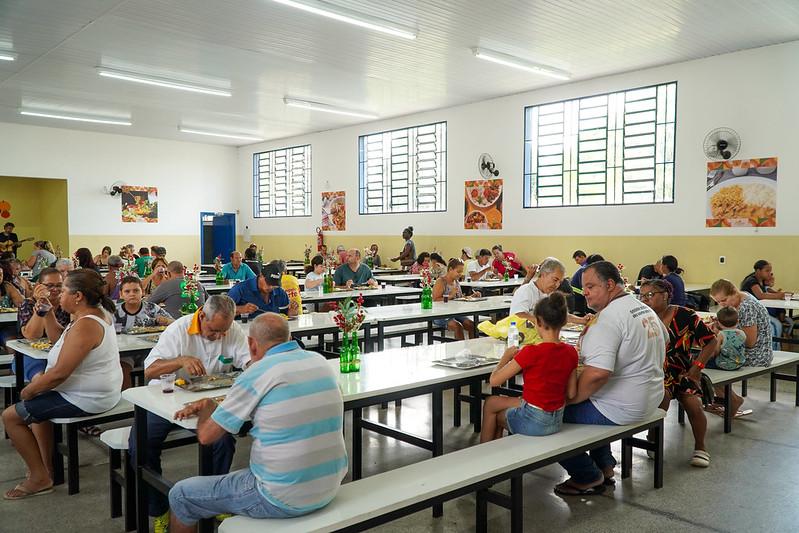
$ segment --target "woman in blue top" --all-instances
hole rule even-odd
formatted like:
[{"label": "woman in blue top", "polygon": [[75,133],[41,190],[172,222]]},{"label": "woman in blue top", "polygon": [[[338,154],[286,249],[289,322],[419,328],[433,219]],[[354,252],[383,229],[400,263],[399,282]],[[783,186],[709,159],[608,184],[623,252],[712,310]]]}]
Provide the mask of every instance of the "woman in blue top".
[{"label": "woman in blue top", "polygon": [[687,301],[684,283],[680,275],[684,270],[679,268],[677,258],[671,255],[665,255],[661,258],[660,265],[660,273],[665,281],[667,281],[671,284],[673,291],[671,298],[672,305],[687,306]]}]

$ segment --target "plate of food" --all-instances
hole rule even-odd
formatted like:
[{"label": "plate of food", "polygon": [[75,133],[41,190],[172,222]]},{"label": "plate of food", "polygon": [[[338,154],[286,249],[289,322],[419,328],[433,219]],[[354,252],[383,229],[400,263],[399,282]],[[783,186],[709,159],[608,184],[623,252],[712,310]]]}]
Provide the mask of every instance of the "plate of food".
[{"label": "plate of food", "polygon": [[45,351],[49,351],[52,347],[52,345],[47,338],[42,338],[38,339],[19,339],[20,342],[29,346],[34,349]]},{"label": "plate of food", "polygon": [[486,181],[480,181],[466,187],[466,195],[470,202],[474,205],[481,208],[486,208],[492,206],[499,199],[502,194],[502,187],[501,180],[488,180]]},{"label": "plate of food", "polygon": [[163,332],[167,326],[162,326],[135,326],[126,330],[125,333],[131,335],[147,334],[158,333]]},{"label": "plate of food", "polygon": [[148,342],[157,343],[160,337],[159,335],[146,335],[148,336],[144,336],[140,337],[140,339]]},{"label": "plate of food", "polygon": [[236,378],[242,372],[236,371],[224,373],[212,374],[203,376],[183,377],[176,380],[175,385],[185,390],[192,392],[204,391],[230,387],[232,386]]},{"label": "plate of food", "polygon": [[469,354],[464,354],[453,357],[436,360],[433,361],[433,364],[452,368],[463,369],[469,369],[493,365],[499,361],[499,358],[488,356]]},{"label": "plate of food", "polygon": [[466,296],[458,298],[453,299],[453,301],[475,302],[488,300],[487,299],[487,297],[482,297],[484,296],[477,297],[473,296],[469,295],[471,296]]},{"label": "plate of food", "polygon": [[745,220],[756,219],[774,219],[776,215],[776,200],[777,196],[776,181],[771,179],[749,175],[738,178],[728,179],[713,186],[708,192],[707,209],[707,219]]},{"label": "plate of food", "polygon": [[13,313],[17,312],[17,308],[9,307],[0,307],[0,313]]},{"label": "plate of food", "polygon": [[582,324],[568,324],[560,328],[564,331],[581,332],[582,332],[585,326]]},{"label": "plate of food", "polygon": [[468,213],[465,218],[465,224],[464,222],[465,229],[487,229],[488,225],[487,217],[484,212],[473,210]]}]

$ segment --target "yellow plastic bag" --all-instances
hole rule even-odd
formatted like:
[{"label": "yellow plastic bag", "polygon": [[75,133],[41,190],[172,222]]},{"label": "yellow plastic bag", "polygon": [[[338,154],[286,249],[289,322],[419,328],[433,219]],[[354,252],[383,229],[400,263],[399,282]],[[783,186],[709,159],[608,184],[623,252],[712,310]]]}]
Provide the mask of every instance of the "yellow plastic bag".
[{"label": "yellow plastic bag", "polygon": [[534,326],[525,319],[515,315],[511,315],[494,323],[490,321],[483,321],[478,326],[479,331],[493,338],[503,340],[507,340],[508,330],[511,322],[515,321],[520,334],[520,345],[537,344],[542,341]]}]

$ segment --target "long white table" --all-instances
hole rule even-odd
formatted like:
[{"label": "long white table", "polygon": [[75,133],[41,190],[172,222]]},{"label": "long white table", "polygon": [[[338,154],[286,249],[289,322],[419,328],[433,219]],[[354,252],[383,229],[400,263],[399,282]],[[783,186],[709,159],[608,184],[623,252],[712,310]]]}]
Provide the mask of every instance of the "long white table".
[{"label": "long white table", "polygon": [[403,274],[407,274],[409,270],[400,269],[402,268],[386,267],[380,267],[378,268],[372,268],[372,272],[374,276],[380,275]]},{"label": "long white table", "polygon": [[684,286],[686,292],[709,292],[712,283],[685,283]]},{"label": "long white table", "polygon": [[420,280],[420,276],[417,274],[396,274],[392,275],[383,274],[379,275],[374,275],[375,278],[378,282],[393,285],[405,283],[418,284]]},{"label": "long white table", "polygon": [[[344,409],[352,412],[352,451],[350,463],[353,480],[362,477],[362,432],[367,429],[430,450],[434,456],[443,455],[443,391],[464,385],[477,386],[493,369],[493,365],[465,370],[434,365],[433,360],[456,356],[466,351],[473,354],[486,355],[498,359],[506,346],[503,342],[488,338],[471,340],[361,354],[361,372],[348,374],[338,374],[339,361],[335,359],[328,362],[339,376],[339,384],[344,402]],[[147,427],[146,420],[148,412],[169,420],[188,402],[226,394],[226,389],[193,393],[177,389],[171,394],[163,394],[159,386],[146,386],[128,389],[122,392],[122,397],[134,405],[137,453],[135,457],[134,470],[136,476],[138,531],[147,532],[149,525],[147,514],[148,488],[163,491],[168,487],[162,476],[146,466],[147,458]],[[427,439],[400,431],[395,428],[363,418],[363,409],[370,406],[426,394],[432,394],[432,439]],[[200,475],[208,475],[210,471],[211,447],[199,445]],[[196,429],[196,418],[174,422],[185,429]],[[476,394],[472,409],[479,411],[480,396]],[[209,527],[206,522],[200,526]]]},{"label": "long white table", "polygon": [[462,288],[468,288],[474,291],[489,292],[498,291],[503,292],[507,289],[514,289],[524,284],[524,280],[523,276],[518,278],[510,278],[507,282],[502,279],[477,281],[464,281],[460,283]]},{"label": "long white table", "polygon": [[397,296],[415,294],[419,294],[421,289],[413,287],[387,286],[384,288],[380,287],[373,289],[364,289],[344,291],[335,290],[330,293],[323,293],[316,290],[306,291],[301,292],[303,303],[309,303],[318,304],[326,302],[342,300],[348,297],[358,298],[359,293],[366,300],[392,301]]},{"label": "long white table", "polygon": [[785,300],[778,300],[764,299],[759,301],[766,307],[769,308],[783,309],[792,311],[795,310],[799,310],[799,300],[792,299],[787,301]]},{"label": "long white table", "polygon": [[17,312],[5,312],[0,314],[0,324],[13,323],[17,322]]}]

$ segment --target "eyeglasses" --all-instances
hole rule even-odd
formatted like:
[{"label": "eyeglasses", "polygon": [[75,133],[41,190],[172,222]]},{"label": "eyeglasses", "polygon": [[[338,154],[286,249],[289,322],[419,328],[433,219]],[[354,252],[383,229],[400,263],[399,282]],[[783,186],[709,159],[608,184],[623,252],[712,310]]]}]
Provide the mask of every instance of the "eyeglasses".
[{"label": "eyeglasses", "polygon": [[43,283],[45,284],[41,284],[50,290],[61,289],[62,289],[63,285],[64,284],[58,283]]},{"label": "eyeglasses", "polygon": [[666,293],[666,291],[650,291],[645,293],[641,293],[640,296],[642,300],[646,300],[650,299],[655,296],[653,295]]}]

